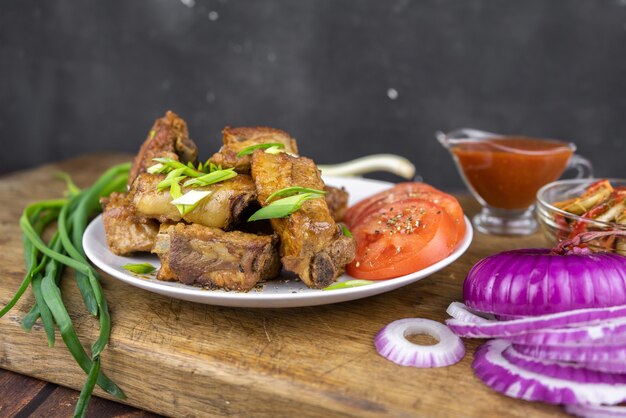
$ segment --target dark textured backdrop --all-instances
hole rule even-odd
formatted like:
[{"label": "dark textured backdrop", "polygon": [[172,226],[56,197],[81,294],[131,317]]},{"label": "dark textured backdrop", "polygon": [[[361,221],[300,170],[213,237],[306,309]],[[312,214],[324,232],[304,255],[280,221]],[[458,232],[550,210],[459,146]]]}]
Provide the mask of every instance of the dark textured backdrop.
[{"label": "dark textured backdrop", "polygon": [[154,119],[170,108],[185,117],[204,156],[219,145],[219,132],[224,125],[267,125],[283,128],[299,139],[302,153],[328,164],[375,152],[391,152],[407,155],[426,179],[440,187],[455,188],[461,184],[448,156],[433,138],[433,131],[466,126],[501,132],[555,137],[571,140],[595,163],[598,175],[626,177],[626,0],[438,1],[247,0],[195,1],[160,0],[73,1],[2,0],[0,10],[0,171],[9,171],[83,153],[98,151],[136,151]]}]

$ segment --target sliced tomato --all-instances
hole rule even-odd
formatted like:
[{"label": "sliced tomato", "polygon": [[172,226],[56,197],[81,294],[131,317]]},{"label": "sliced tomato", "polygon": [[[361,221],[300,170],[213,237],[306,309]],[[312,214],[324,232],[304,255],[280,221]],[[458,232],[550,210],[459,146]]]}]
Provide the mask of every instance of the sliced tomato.
[{"label": "sliced tomato", "polygon": [[398,184],[393,188],[377,194],[360,202],[348,209],[345,216],[346,222],[351,228],[354,228],[371,214],[383,207],[401,202],[407,199],[417,199],[426,200],[439,206],[453,219],[456,226],[456,242],[460,241],[465,235],[466,228],[462,209],[456,198],[433,187],[424,183],[409,182]]},{"label": "sliced tomato", "polygon": [[347,267],[348,274],[356,278],[373,280],[386,279],[402,276],[425,268],[448,256],[454,249],[457,239],[457,228],[452,217],[438,205],[424,199],[407,199],[380,208],[370,214],[351,230],[357,244],[357,253],[355,259]]},{"label": "sliced tomato", "polygon": [[348,209],[345,215],[345,222],[351,227],[355,225],[359,220],[363,219],[367,212],[371,212],[375,207],[376,205],[383,204],[389,199],[394,192],[418,192],[424,190],[437,190],[425,183],[413,182],[407,182],[405,183],[400,183],[392,188],[378,193],[360,201]]}]

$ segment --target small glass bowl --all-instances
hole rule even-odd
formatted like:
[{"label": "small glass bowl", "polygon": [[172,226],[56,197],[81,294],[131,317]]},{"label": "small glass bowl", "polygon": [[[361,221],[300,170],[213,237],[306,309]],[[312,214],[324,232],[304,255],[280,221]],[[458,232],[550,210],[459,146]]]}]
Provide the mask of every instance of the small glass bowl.
[{"label": "small glass bowl", "polygon": [[[553,245],[570,237],[572,232],[572,225],[577,224],[584,230],[593,231],[610,231],[619,230],[626,231],[626,225],[609,222],[595,221],[559,209],[551,204],[580,196],[585,191],[587,187],[600,179],[574,179],[555,181],[544,186],[537,192],[536,209],[536,215],[543,233],[549,243]],[[608,246],[605,238],[589,244],[592,250],[607,250],[626,255],[624,250],[616,250],[614,245]],[[626,187],[626,179],[608,179],[613,188]]]}]

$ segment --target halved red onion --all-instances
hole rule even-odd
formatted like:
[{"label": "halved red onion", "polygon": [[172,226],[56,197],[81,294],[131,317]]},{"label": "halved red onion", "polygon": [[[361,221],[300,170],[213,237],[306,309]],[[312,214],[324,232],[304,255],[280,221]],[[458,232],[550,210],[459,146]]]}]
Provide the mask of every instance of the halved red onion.
[{"label": "halved red onion", "polygon": [[[506,321],[489,320],[480,322],[467,322],[456,319],[450,319],[445,322],[456,334],[463,337],[478,338],[505,338],[547,328],[563,328],[567,326],[577,326],[589,324],[605,320],[626,319],[626,304],[612,307],[602,308],[581,309],[539,316],[527,317]],[[465,309],[467,312],[463,315],[475,315]],[[458,312],[463,311],[462,307],[458,307]]]},{"label": "halved red onion", "polygon": [[515,343],[527,345],[542,345],[557,346],[566,344],[571,345],[577,344],[582,345],[600,344],[605,345],[614,345],[619,344],[626,345],[626,318],[604,322],[597,324],[585,325],[572,328],[559,328],[534,331],[519,335],[509,337],[508,339]]},{"label": "halved red onion", "polygon": [[524,249],[503,252],[488,257],[478,262],[470,271],[464,283],[464,301],[469,308],[483,312],[501,315],[542,315],[578,309],[614,306],[626,304],[626,258],[616,253],[565,252],[561,254],[549,249]]},{"label": "halved red onion", "polygon": [[565,408],[566,412],[582,418],[626,418],[626,407],[622,406],[589,405],[566,405]]},{"label": "halved red onion", "polygon": [[626,361],[626,345],[615,345],[617,346],[605,345],[579,346],[579,345],[570,346],[566,345],[556,346],[541,346],[514,344],[515,350],[522,354],[538,358],[558,361],[588,363]]},{"label": "halved red onion", "polygon": [[[465,349],[461,339],[443,324],[430,320],[418,318],[407,318],[392,322],[383,328],[375,337],[375,345],[379,354],[391,361],[402,366],[410,366],[422,368],[447,366],[456,363],[462,359],[465,353]],[[426,334],[438,340],[437,344],[427,346],[415,344],[407,340],[407,335]]]},{"label": "halved red onion", "polygon": [[551,370],[552,376],[534,371],[530,371],[513,364],[503,356],[503,352],[512,345],[509,341],[496,339],[483,344],[477,351],[474,357],[473,367],[477,375],[489,386],[495,390],[511,397],[534,401],[541,401],[553,404],[578,404],[582,403],[607,404],[616,404],[626,399],[626,384],[620,383],[607,383],[572,381],[565,372],[561,377],[556,370]]}]

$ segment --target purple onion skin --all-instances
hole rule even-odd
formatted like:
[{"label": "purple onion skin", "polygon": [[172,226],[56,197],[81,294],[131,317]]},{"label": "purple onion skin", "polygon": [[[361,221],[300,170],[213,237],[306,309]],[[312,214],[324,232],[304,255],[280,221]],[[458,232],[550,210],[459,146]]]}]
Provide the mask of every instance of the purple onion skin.
[{"label": "purple onion skin", "polygon": [[610,252],[598,253],[558,255],[548,249],[524,249],[503,252],[484,258],[473,267],[465,280],[463,289],[465,303],[469,308],[483,312],[504,315],[541,315],[577,309],[614,306],[626,304],[626,257]]}]

